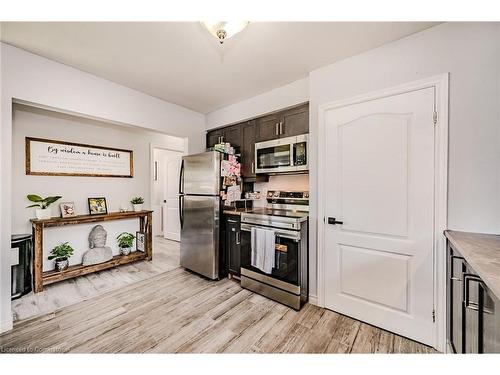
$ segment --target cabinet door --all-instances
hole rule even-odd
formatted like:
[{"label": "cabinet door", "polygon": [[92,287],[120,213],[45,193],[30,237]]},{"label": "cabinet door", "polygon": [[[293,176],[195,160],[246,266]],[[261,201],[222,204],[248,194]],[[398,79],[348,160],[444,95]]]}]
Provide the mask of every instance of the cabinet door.
[{"label": "cabinet door", "polygon": [[279,128],[280,137],[285,137],[294,136],[307,133],[309,132],[309,109],[308,104],[295,108],[290,109],[282,112],[282,117],[280,123],[280,130]]},{"label": "cabinet door", "polygon": [[232,145],[230,146],[236,147],[240,147],[242,143],[241,142],[241,124],[237,124],[239,125],[234,125],[223,129],[223,141]]},{"label": "cabinet door", "polygon": [[449,250],[449,308],[448,315],[449,313],[449,339],[453,350],[457,353],[463,353],[463,334],[462,336],[463,326],[463,275],[465,271],[465,264],[463,258],[458,254],[454,253],[450,247]]},{"label": "cabinet door", "polygon": [[483,332],[481,341],[482,351],[484,353],[500,353],[500,302],[483,284],[481,287],[481,304],[482,332]]},{"label": "cabinet door", "polygon": [[206,147],[209,148],[214,147],[215,144],[219,143],[219,139],[223,136],[223,134],[222,130],[218,129],[219,130],[215,130],[207,132],[207,134]]},{"label": "cabinet door", "polygon": [[255,121],[251,121],[242,126],[242,135],[241,158],[241,168],[242,176],[248,178],[254,178],[255,176],[255,145]]},{"label": "cabinet door", "polygon": [[234,275],[240,276],[240,267],[241,257],[240,252],[241,244],[240,220],[233,216],[229,216],[227,220],[227,244],[226,244],[228,251],[227,250],[228,258],[228,271]]},{"label": "cabinet door", "polygon": [[480,331],[481,333],[479,308],[480,304],[481,284],[481,279],[475,275],[474,271],[467,265],[463,278],[463,285],[464,295],[463,299],[464,311],[463,319],[465,328],[463,332],[464,353],[481,353]]},{"label": "cabinet door", "polygon": [[281,120],[280,114],[273,114],[257,119],[256,128],[256,141],[258,142],[276,139],[279,138],[279,124]]}]

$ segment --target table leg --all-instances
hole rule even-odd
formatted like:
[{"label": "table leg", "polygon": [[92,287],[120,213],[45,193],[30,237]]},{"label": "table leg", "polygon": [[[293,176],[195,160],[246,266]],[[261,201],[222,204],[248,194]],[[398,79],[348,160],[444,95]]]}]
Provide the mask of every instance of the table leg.
[{"label": "table leg", "polygon": [[152,234],[152,213],[148,213],[147,215],[146,240],[146,245],[147,258],[148,260],[152,260],[153,247]]},{"label": "table leg", "polygon": [[43,291],[43,230],[43,226],[40,224],[34,224],[33,227],[34,249],[34,263],[33,267],[34,275],[34,292],[37,293]]}]

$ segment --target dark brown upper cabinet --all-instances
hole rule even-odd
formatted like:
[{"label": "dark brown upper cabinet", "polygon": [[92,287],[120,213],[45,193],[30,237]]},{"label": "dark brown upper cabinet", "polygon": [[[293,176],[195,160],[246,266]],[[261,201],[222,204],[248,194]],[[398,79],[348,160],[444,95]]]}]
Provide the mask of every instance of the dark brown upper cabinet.
[{"label": "dark brown upper cabinet", "polygon": [[214,145],[220,142],[223,135],[223,133],[222,129],[218,129],[207,132],[207,134],[206,147],[209,148],[214,147]]},{"label": "dark brown upper cabinet", "polygon": [[241,158],[241,173],[243,177],[250,178],[255,178],[255,147],[256,132],[255,119],[242,125],[242,135]]},{"label": "dark brown upper cabinet", "polygon": [[280,137],[285,137],[294,136],[307,133],[309,132],[309,109],[308,104],[299,107],[293,108],[282,112],[281,122],[279,126],[280,133]]},{"label": "dark brown upper cabinet", "polygon": [[256,142],[260,142],[279,138],[283,138],[308,133],[309,129],[309,109],[308,104],[303,104],[303,105],[285,110],[257,119],[256,130]]},{"label": "dark brown upper cabinet", "polygon": [[241,140],[241,124],[238,124],[227,127],[210,131],[207,132],[206,148],[212,147],[216,144],[222,142],[228,142],[234,147],[240,147],[242,143]]},{"label": "dark brown upper cabinet", "polygon": [[276,113],[257,119],[256,130],[256,142],[258,142],[276,139],[280,137],[279,130],[279,125],[281,118],[280,113]]},{"label": "dark brown upper cabinet", "polygon": [[223,129],[223,140],[224,142],[229,143],[234,147],[241,147],[242,144],[241,139],[241,124],[237,124]]},{"label": "dark brown upper cabinet", "polygon": [[241,153],[241,158],[242,176],[248,179],[254,179],[257,177],[255,173],[255,143],[265,141],[308,133],[309,129],[309,108],[308,103],[301,105],[241,123],[212,130],[207,132],[206,141],[207,148],[213,147],[216,144],[222,142],[228,142],[233,146],[238,148]]}]

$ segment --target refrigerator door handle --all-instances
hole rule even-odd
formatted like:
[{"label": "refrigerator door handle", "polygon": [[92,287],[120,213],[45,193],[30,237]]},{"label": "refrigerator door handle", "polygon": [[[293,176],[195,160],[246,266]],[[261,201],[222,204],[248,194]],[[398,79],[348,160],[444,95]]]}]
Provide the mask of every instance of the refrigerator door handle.
[{"label": "refrigerator door handle", "polygon": [[182,160],[181,163],[179,179],[179,194],[183,194],[184,182],[184,160]]},{"label": "refrigerator door handle", "polygon": [[183,226],[183,200],[184,196],[183,195],[179,195],[179,215],[180,227],[182,230]]}]

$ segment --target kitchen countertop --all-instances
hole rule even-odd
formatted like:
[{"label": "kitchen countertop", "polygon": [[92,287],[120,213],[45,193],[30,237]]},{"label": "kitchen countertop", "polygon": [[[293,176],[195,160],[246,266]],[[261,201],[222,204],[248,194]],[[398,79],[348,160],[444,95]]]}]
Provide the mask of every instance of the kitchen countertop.
[{"label": "kitchen countertop", "polygon": [[225,209],[223,210],[223,214],[228,215],[234,215],[241,216],[241,213],[250,212],[251,210],[252,209],[247,209],[241,208],[243,209]]},{"label": "kitchen countertop", "polygon": [[500,235],[472,233],[446,230],[445,235],[451,243],[454,248],[460,253],[474,270],[497,297],[500,298]]}]

